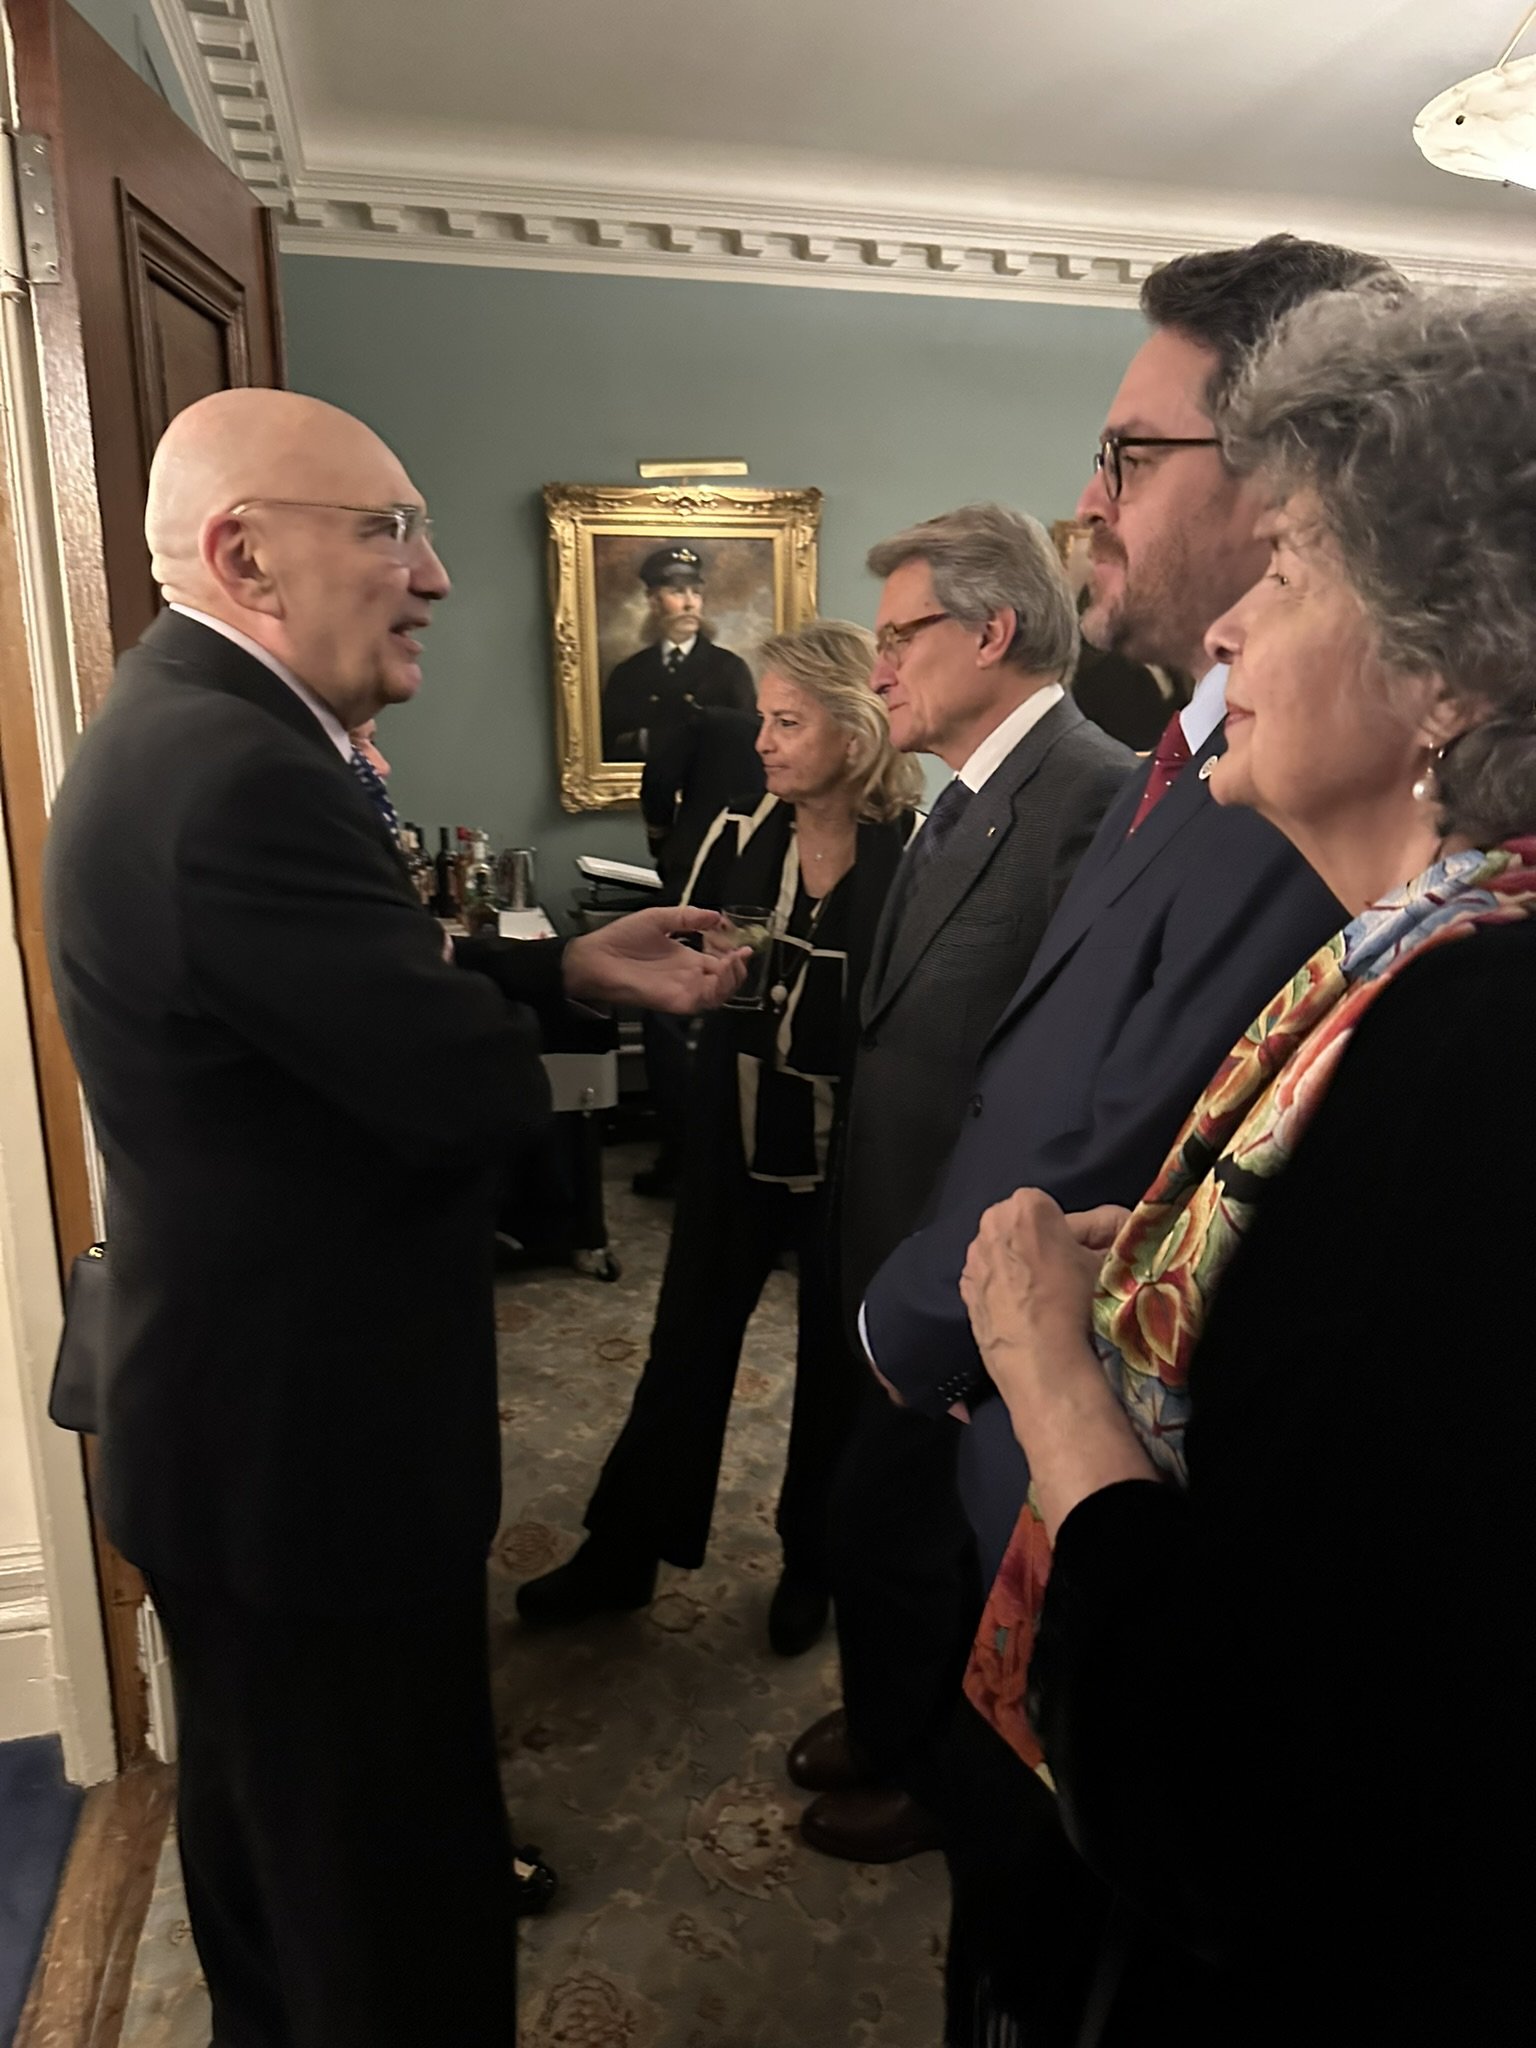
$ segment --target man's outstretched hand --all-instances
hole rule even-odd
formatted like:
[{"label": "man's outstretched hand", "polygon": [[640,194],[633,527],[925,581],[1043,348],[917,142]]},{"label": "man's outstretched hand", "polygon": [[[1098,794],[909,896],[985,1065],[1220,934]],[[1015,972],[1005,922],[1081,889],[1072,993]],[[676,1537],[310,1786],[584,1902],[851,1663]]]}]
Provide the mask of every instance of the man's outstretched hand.
[{"label": "man's outstretched hand", "polygon": [[689,906],[661,906],[640,910],[571,941],[562,957],[565,994],[577,1000],[617,1003],[685,1015],[717,1008],[742,984],[748,949],[696,951],[678,942],[679,935],[714,932],[724,923],[718,912]]}]

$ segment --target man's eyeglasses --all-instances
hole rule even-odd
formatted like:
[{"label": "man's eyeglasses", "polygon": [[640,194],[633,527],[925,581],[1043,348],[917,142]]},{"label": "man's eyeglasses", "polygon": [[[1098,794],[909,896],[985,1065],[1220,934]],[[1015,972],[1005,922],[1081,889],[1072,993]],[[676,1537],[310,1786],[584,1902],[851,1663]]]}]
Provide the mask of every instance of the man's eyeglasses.
[{"label": "man's eyeglasses", "polygon": [[906,622],[890,623],[878,630],[875,636],[877,656],[892,666],[899,668],[911,641],[922,631],[953,616],[946,611],[938,611]]},{"label": "man's eyeglasses", "polygon": [[340,510],[378,521],[396,546],[405,550],[421,539],[430,543],[434,524],[419,504],[399,503],[381,507],[327,502],[264,498],[245,501],[231,508],[231,515],[238,515],[254,507],[263,505],[296,509]]},{"label": "man's eyeglasses", "polygon": [[1143,448],[1178,448],[1220,446],[1218,437],[1178,437],[1126,436],[1107,434],[1101,437],[1095,460],[1095,469],[1102,477],[1106,494],[1111,501],[1120,499],[1124,483],[1122,456],[1124,450]]}]

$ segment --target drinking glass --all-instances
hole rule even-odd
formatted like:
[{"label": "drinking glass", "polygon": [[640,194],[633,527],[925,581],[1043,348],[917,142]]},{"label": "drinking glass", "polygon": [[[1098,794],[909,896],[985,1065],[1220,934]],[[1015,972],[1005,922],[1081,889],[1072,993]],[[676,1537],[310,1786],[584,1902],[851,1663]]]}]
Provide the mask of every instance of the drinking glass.
[{"label": "drinking glass", "polygon": [[746,962],[744,978],[739,988],[727,1001],[725,1006],[740,1009],[760,1009],[765,1001],[775,934],[775,914],[769,907],[749,905],[727,905],[722,909],[726,924],[719,935],[730,949],[749,948],[750,956]]}]

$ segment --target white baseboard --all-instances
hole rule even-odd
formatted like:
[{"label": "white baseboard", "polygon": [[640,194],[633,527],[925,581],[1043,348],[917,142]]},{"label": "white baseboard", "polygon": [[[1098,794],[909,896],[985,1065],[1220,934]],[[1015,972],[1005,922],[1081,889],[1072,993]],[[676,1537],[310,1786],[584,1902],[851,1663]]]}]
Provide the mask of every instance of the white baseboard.
[{"label": "white baseboard", "polygon": [[55,1732],[59,1725],[42,1554],[36,1546],[0,1548],[0,1741]]}]

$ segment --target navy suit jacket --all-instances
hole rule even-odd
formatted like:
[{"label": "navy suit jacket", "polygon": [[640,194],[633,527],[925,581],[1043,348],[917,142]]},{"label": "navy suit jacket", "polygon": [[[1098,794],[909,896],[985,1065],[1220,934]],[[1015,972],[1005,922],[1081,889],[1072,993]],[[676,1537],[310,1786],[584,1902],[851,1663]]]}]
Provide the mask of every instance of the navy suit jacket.
[{"label": "navy suit jacket", "polygon": [[[957,1383],[982,1373],[957,1282],[984,1210],[1024,1186],[1040,1186],[1069,1211],[1105,1203],[1134,1204],[1151,1183],[1184,1119],[1223,1056],[1278,988],[1346,919],[1347,913],[1285,839],[1253,812],[1217,806],[1199,776],[1199,766],[1225,745],[1219,727],[1135,835],[1126,837],[1147,776],[1137,775],[1111,806],[1040,944],[1028,973],[983,1047],[975,1088],[927,1222],[888,1257],[865,1295],[865,1325],[872,1357],[910,1407],[942,1417]],[[994,1564],[1021,1505],[1028,1479],[1000,1401],[983,1401],[961,1447],[962,1489],[987,1562]]]}]

